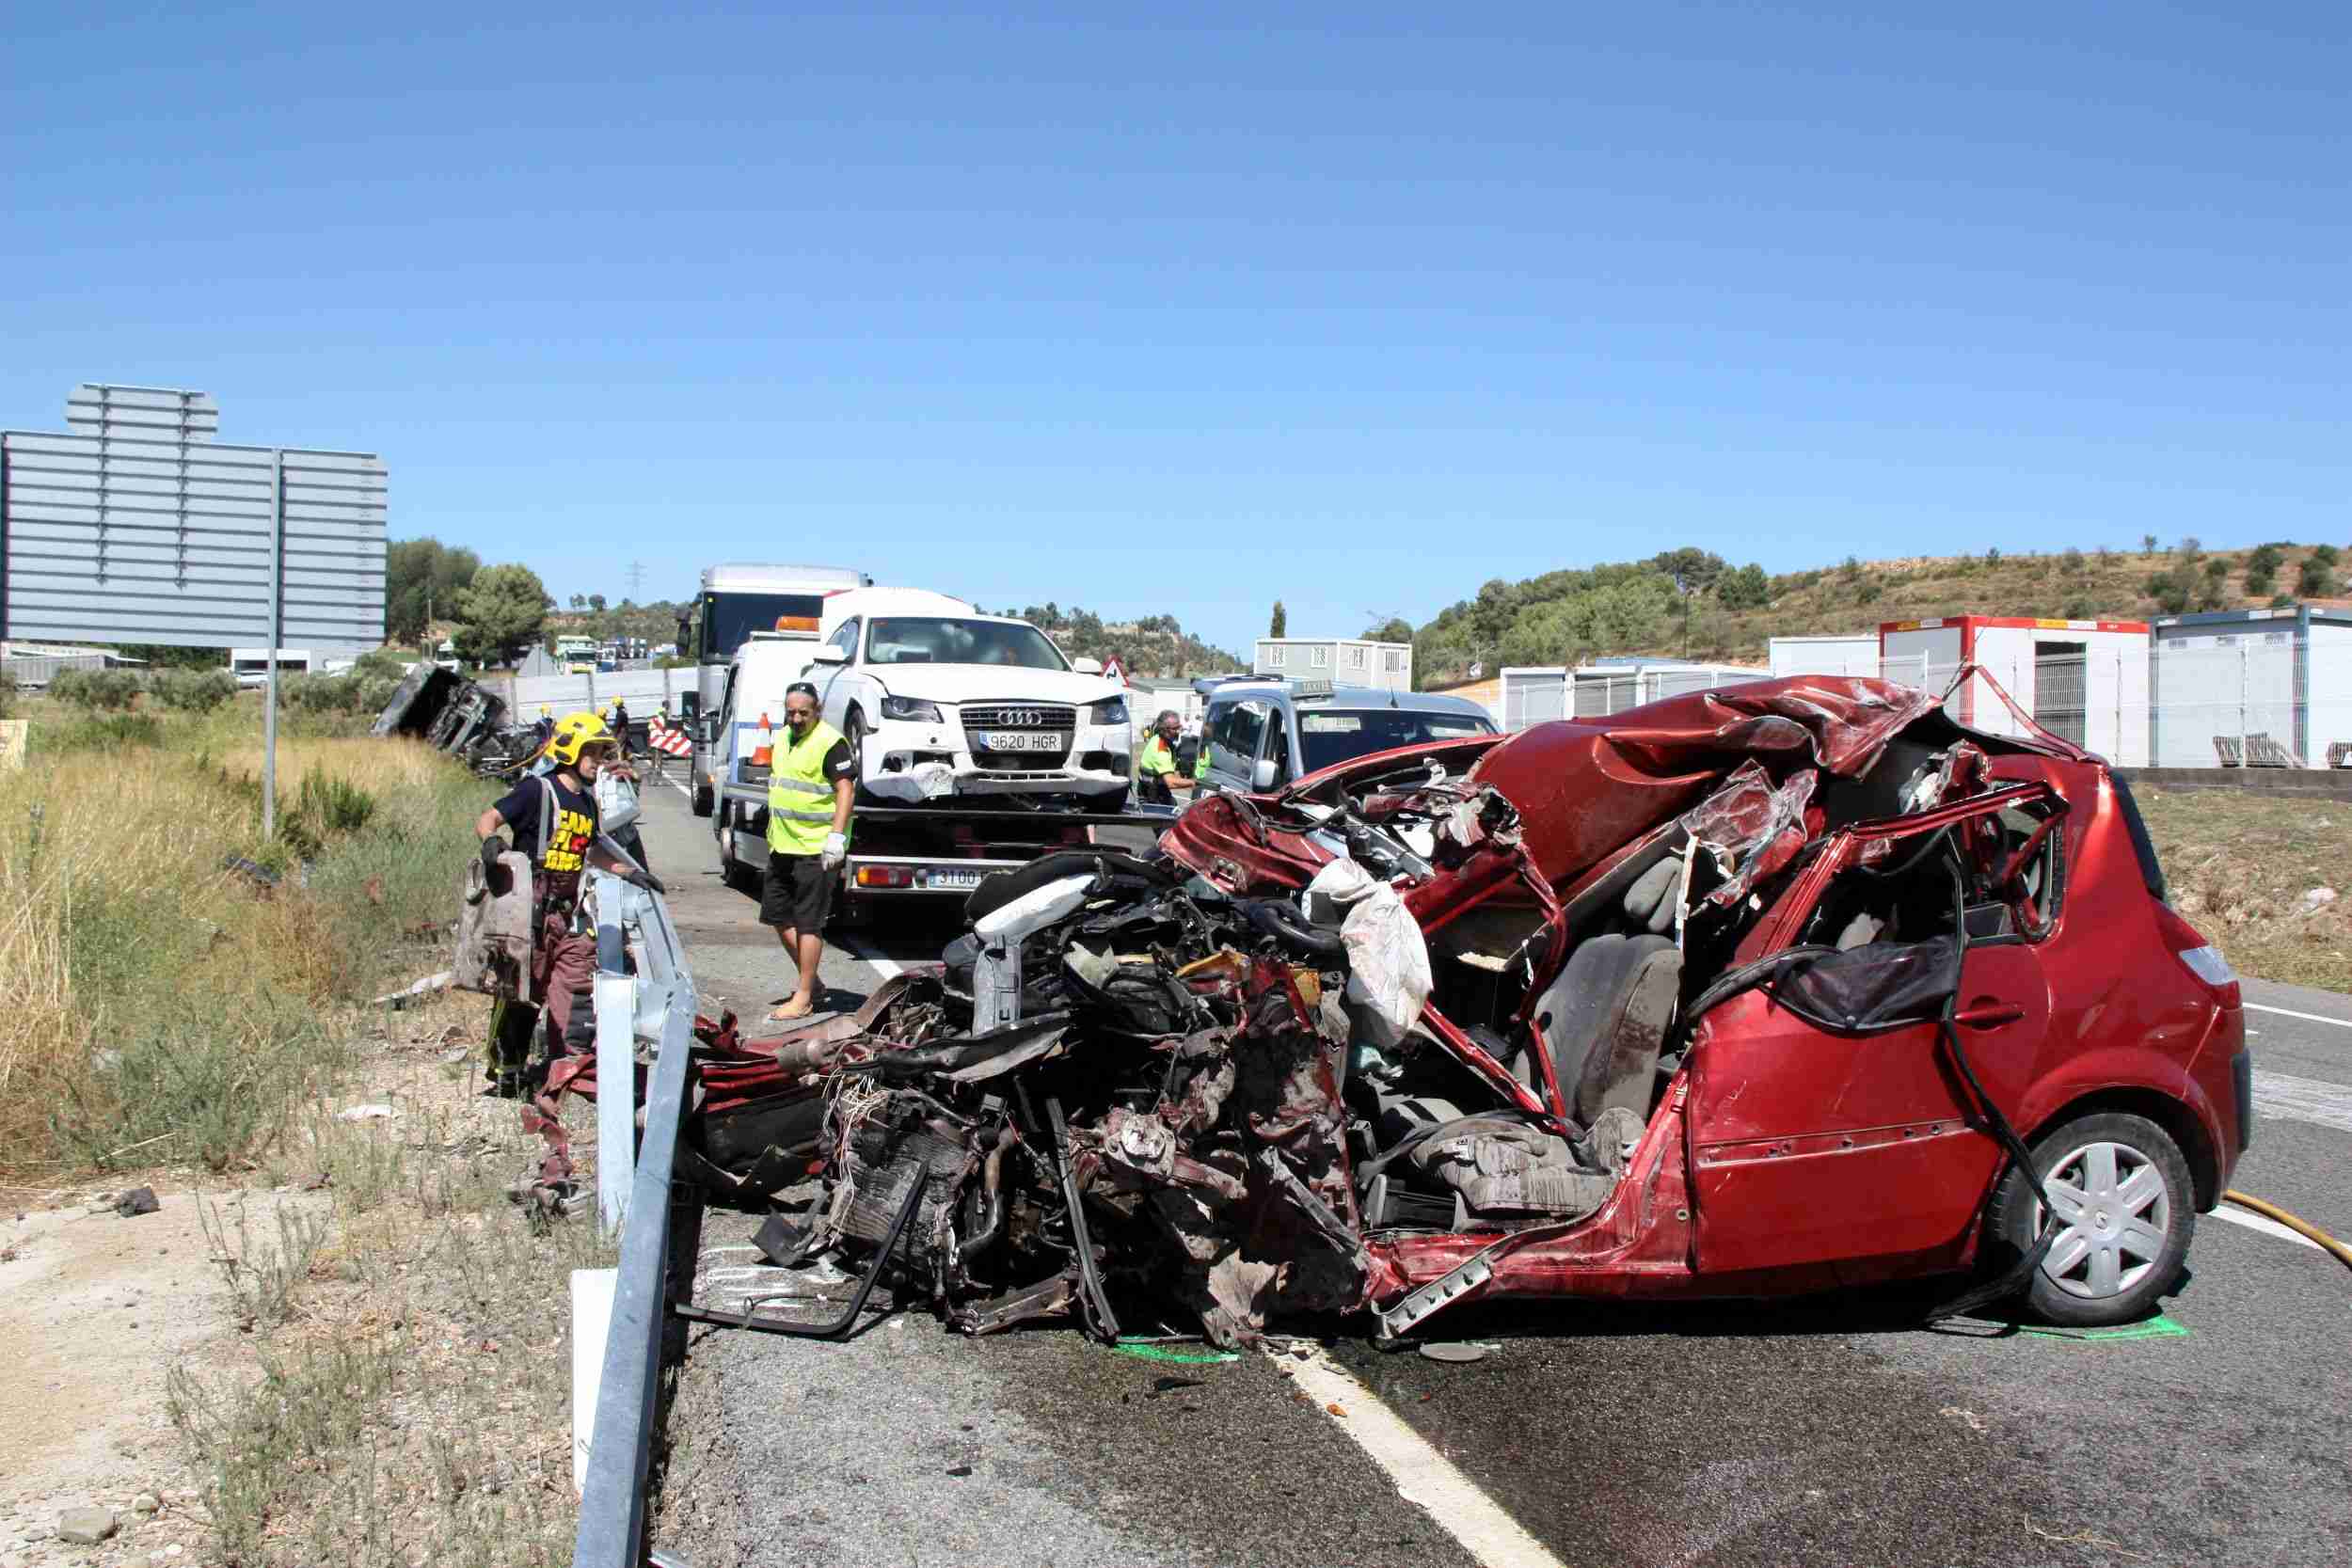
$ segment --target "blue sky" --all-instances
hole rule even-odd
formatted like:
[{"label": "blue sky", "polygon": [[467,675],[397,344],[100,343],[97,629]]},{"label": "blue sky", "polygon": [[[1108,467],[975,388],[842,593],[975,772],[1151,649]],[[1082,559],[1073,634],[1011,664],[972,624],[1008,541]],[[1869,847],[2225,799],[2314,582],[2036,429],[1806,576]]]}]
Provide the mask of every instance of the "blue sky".
[{"label": "blue sky", "polygon": [[1164,612],[1237,647],[1286,599],[1293,631],[1354,634],[1375,611],[1422,619],[1484,581],[1692,543],[1776,571],[1876,555],[2168,541],[2351,540],[2352,15],[2339,6],[1551,6],[1113,8],[766,13],[373,8],[20,8],[0,67],[0,425],[58,429],[67,388],[83,379],[196,387],[219,399],[223,439],[370,449],[390,465],[395,537],[428,533],[536,568],[555,594],[623,592],[634,558],[650,596],[681,596],[713,559],[816,559],[996,603],[1056,600],[1116,615]]}]

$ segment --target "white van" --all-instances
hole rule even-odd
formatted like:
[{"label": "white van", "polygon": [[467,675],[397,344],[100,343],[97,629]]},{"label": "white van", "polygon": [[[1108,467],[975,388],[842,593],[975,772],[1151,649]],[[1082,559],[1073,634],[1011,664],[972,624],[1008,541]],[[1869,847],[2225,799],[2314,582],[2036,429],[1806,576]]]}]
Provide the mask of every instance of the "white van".
[{"label": "white van", "polygon": [[740,877],[755,887],[766,862],[765,845],[750,825],[766,801],[765,771],[752,767],[763,721],[779,745],[786,738],[785,700],[787,686],[808,676],[816,642],[807,637],[754,632],[739,646],[727,668],[717,708],[707,717],[705,732],[709,743],[700,751],[707,760],[721,872],[733,883]]}]

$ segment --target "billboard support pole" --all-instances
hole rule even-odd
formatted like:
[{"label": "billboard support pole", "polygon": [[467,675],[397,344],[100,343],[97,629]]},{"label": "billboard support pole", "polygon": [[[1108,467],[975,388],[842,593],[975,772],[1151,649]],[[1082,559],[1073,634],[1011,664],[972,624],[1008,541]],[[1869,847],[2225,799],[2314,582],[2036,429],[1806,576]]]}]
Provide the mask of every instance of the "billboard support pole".
[{"label": "billboard support pole", "polygon": [[277,732],[279,652],[281,634],[285,525],[284,509],[284,450],[274,451],[271,476],[272,539],[270,562],[267,660],[263,722],[262,833],[265,840],[275,837],[277,796]]}]

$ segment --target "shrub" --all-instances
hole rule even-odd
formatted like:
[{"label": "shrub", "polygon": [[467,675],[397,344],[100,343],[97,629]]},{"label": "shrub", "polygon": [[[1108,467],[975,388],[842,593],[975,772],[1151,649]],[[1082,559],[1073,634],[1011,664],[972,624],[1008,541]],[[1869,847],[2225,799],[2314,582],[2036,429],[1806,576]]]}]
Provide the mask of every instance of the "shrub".
[{"label": "shrub", "polygon": [[2280,593],[2273,595],[2269,602],[2269,607],[2275,609],[2292,607],[2295,602],[2294,595],[2283,593]]},{"label": "shrub", "polygon": [[116,712],[131,709],[142,688],[137,674],[125,669],[62,670],[53,677],[48,689],[53,698],[93,712]]},{"label": "shrub", "polygon": [[2096,611],[2093,602],[2088,597],[2077,595],[2066,601],[2062,611],[2063,617],[2070,620],[2091,619],[2095,617]]},{"label": "shrub", "polygon": [[2267,595],[2273,592],[2276,584],[2275,568],[2265,569],[2256,567],[2250,562],[2246,575],[2245,587],[2249,594],[2257,596]]},{"label": "shrub", "polygon": [[112,713],[37,725],[30,736],[31,748],[44,755],[84,751],[109,751],[128,747],[158,748],[163,742],[163,724],[152,715],[131,713]]},{"label": "shrub", "polygon": [[226,670],[166,670],[151,675],[147,688],[151,698],[168,708],[182,712],[209,713],[235,698],[239,689],[235,677]]},{"label": "shrub", "polygon": [[2318,561],[2324,565],[2331,568],[2338,563],[2340,557],[2337,547],[2328,543],[2313,546],[2309,559]]},{"label": "shrub", "polygon": [[1997,566],[2003,558],[1997,546],[1987,549],[1984,559],[1987,566]]},{"label": "shrub", "polygon": [[2302,597],[2323,597],[2332,595],[2335,584],[2329,563],[2321,560],[2316,550],[2299,566],[2296,592]]},{"label": "shrub", "polygon": [[1855,555],[1850,553],[1841,563],[1839,569],[1840,575],[1848,580],[1851,580],[1859,577],[1861,570],[1861,563]]},{"label": "shrub", "polygon": [[2079,548],[2070,547],[2060,557],[2060,567],[2062,572],[2069,575],[2080,574],[2086,568],[2086,560]]},{"label": "shrub", "polygon": [[1866,605],[1875,602],[1882,596],[1883,589],[1881,584],[1875,581],[1867,581],[1859,586],[1857,593],[1858,602]]},{"label": "shrub", "polygon": [[2192,562],[2198,560],[2202,554],[2201,541],[2195,535],[2183,537],[2175,551],[2184,561]]},{"label": "shrub", "polygon": [[2258,572],[2266,575],[2274,575],[2283,561],[2282,551],[2278,545],[2266,543],[2258,546],[2249,554],[2247,565],[2249,576]]},{"label": "shrub", "polygon": [[2233,565],[2228,557],[2215,557],[2206,561],[2203,574],[2217,585],[2228,577]]}]

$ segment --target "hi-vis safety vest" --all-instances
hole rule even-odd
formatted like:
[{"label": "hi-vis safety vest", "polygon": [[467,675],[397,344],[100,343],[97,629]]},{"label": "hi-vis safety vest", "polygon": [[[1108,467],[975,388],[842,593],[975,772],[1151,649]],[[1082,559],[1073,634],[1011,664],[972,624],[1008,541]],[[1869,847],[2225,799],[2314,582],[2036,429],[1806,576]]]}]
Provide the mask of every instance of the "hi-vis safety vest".
[{"label": "hi-vis safety vest", "polygon": [[794,739],[788,728],[776,735],[769,789],[767,840],[772,851],[789,855],[819,854],[833,827],[834,788],[823,772],[826,754],[844,737],[819,719],[805,738]]}]

